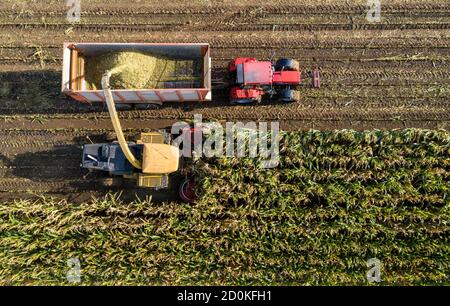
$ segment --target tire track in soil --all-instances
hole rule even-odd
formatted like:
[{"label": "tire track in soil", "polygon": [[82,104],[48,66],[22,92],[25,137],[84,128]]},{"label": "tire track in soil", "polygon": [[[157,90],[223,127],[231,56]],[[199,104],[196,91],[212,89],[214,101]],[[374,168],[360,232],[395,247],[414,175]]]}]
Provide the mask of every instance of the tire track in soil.
[{"label": "tire track in soil", "polygon": [[[412,62],[431,61],[442,61],[447,62],[450,60],[449,53],[450,44],[444,44],[441,46],[409,46],[375,47],[367,48],[363,46],[349,47],[337,46],[333,46],[325,48],[306,48],[304,49],[275,47],[271,48],[267,46],[263,48],[229,48],[215,49],[211,46],[212,67],[226,67],[229,61],[236,57],[243,56],[252,56],[264,60],[268,60],[274,57],[274,53],[278,57],[290,57],[301,60],[304,67],[304,61],[323,62],[321,61],[342,62],[344,59],[350,62],[363,63],[367,61],[374,63],[390,61],[408,61]],[[1,47],[0,64],[23,64],[50,65],[60,69],[62,65],[61,46],[58,48],[49,48],[25,47],[21,48]],[[37,52],[43,52],[44,56],[36,56]],[[379,68],[372,65],[372,69]],[[424,48],[428,51],[424,54]]]},{"label": "tire track in soil", "polygon": [[[219,32],[230,31],[243,32],[270,31],[275,32],[300,31],[358,30],[403,30],[407,29],[414,30],[428,29],[437,30],[443,30],[450,29],[450,23],[421,23],[405,24],[401,23],[397,24],[356,24],[346,23],[344,24],[241,24],[231,27],[227,24],[223,25],[215,25],[212,27],[209,25],[195,27],[195,31],[212,31]],[[170,31],[180,31],[185,30],[190,26],[180,23],[178,24],[150,24],[146,25],[138,24],[109,24],[105,25],[89,24],[77,24],[71,26],[72,31],[82,31],[85,33],[93,32],[110,31],[115,33],[120,32],[137,32]],[[0,30],[26,29],[53,30],[64,31],[68,28],[67,24],[60,24],[56,23],[52,24],[30,23],[24,23],[20,24],[12,23],[0,23]]]},{"label": "tire track in soil", "polygon": [[[438,108],[443,109],[450,108],[450,101],[446,98],[419,98],[406,96],[402,98],[398,97],[375,96],[369,97],[354,97],[350,96],[344,97],[332,97],[334,96],[322,97],[306,96],[302,95],[301,100],[302,106],[317,110],[333,107],[339,107],[348,109],[363,108],[369,108],[375,110],[379,108],[421,107]],[[81,111],[69,111],[63,108],[49,108],[47,109],[37,108],[34,110],[44,114],[52,114],[56,113],[60,114],[85,113],[97,112],[103,107],[99,105],[98,107],[88,111],[81,109]],[[25,113],[23,108],[8,108],[4,110],[0,108],[0,112],[7,116],[10,112],[14,118],[9,121],[15,121],[17,114]],[[173,111],[161,115],[161,119],[168,117],[172,118],[177,116],[178,112],[178,108],[174,107]],[[211,102],[214,106],[223,105],[223,107],[228,107],[227,97],[224,97],[223,102],[219,103]],[[52,117],[44,117],[41,115],[45,120],[52,119]],[[90,120],[96,120],[95,118],[87,117]],[[196,105],[191,107],[196,110]]]},{"label": "tire track in soil", "polygon": [[[15,178],[0,178],[0,193],[17,192],[26,192],[49,193],[47,194],[58,193],[87,192],[102,190],[106,192],[113,191],[120,191],[116,188],[101,187],[101,179],[70,179],[66,177],[59,180],[45,181],[37,181],[30,179],[13,177]],[[122,188],[124,189],[133,192],[140,189],[134,187],[129,188]]]},{"label": "tire track in soil", "polygon": [[[343,108],[339,106],[319,109],[292,104],[290,105],[282,105],[275,110],[270,105],[252,106],[236,106],[230,107],[230,111],[226,113],[222,112],[218,109],[205,108],[188,111],[154,110],[121,112],[120,116],[123,127],[132,129],[153,128],[158,128],[170,126],[177,121],[192,120],[195,114],[201,114],[205,120],[233,121],[240,120],[273,121],[289,121],[296,120],[327,121],[351,120],[370,121],[379,121],[381,128],[384,121],[398,120],[411,121],[450,121],[450,114],[447,107],[431,109],[427,107],[407,107],[370,109],[357,107]],[[30,129],[47,128],[58,128],[63,124],[72,128],[107,129],[111,128],[110,120],[107,113],[97,113],[94,120],[93,114],[69,114],[47,115],[45,123],[31,122],[18,115],[13,122],[2,123],[1,128],[10,129],[19,126]],[[30,148],[37,147],[66,146],[71,144],[63,140],[43,140],[22,142],[0,141],[0,145],[6,148],[12,148],[23,145]],[[166,118],[161,121],[161,117]]]},{"label": "tire track in soil", "polygon": [[[354,13],[359,14],[367,12],[367,5],[347,4],[340,4],[336,3],[331,5],[327,4],[305,5],[277,5],[249,6],[245,7],[241,6],[226,5],[204,6],[190,6],[190,5],[174,8],[153,6],[150,8],[136,7],[119,8],[108,6],[89,6],[88,9],[82,9],[81,16],[97,16],[108,15],[106,16],[128,15],[132,16],[139,15],[147,15],[151,14],[158,15],[210,15],[208,14],[220,15],[231,12],[239,13],[244,16],[255,14],[279,14],[283,15],[294,14],[317,14],[321,15],[326,14],[331,14]],[[397,4],[383,3],[383,12],[390,13],[413,15],[418,13],[427,14],[439,12],[445,13],[450,11],[450,7],[447,3],[442,3],[428,2],[430,3]],[[67,14],[67,8],[62,7],[58,8],[53,7],[49,10],[30,9],[26,11],[20,10],[0,8],[0,17],[19,16],[66,16]]]},{"label": "tire track in soil", "polygon": [[[422,37],[419,35],[425,32],[418,32],[415,36],[413,32],[407,30],[402,32],[392,31],[386,31],[397,36],[388,35],[387,39],[374,39],[370,33],[375,31],[356,31],[355,33],[363,33],[366,35],[352,37],[341,36],[348,31],[341,31],[338,36],[316,36],[311,33],[285,33],[281,36],[277,36],[269,35],[263,38],[257,36],[249,38],[237,39],[234,35],[230,36],[229,33],[223,33],[228,37],[212,37],[207,39],[213,50],[230,49],[229,51],[243,49],[259,49],[276,48],[297,49],[304,50],[321,48],[362,48],[366,49],[377,48],[408,48],[413,47],[420,48],[424,47],[437,48],[447,48],[450,44],[450,37],[442,34],[432,36],[430,32]],[[0,43],[1,49],[16,49],[25,48],[34,50],[38,47],[45,49],[56,49],[60,51],[63,42],[49,44],[44,42],[38,45],[34,44],[28,44],[21,41],[15,41],[14,44],[5,44],[5,42]],[[163,40],[171,43],[202,43],[206,41],[200,36],[205,36],[209,32],[204,32],[199,35],[186,35],[174,38],[175,34]],[[161,42],[160,38],[146,37],[145,41],[150,42]],[[309,34],[305,37],[299,37],[299,34]],[[412,35],[406,35],[409,31]],[[294,36],[287,34],[297,34]]]}]

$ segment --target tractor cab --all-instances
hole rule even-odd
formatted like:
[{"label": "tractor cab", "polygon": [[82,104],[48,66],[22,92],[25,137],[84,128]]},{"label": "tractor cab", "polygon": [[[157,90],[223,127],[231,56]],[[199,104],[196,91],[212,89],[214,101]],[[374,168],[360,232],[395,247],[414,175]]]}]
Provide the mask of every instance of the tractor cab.
[{"label": "tractor cab", "polygon": [[245,85],[268,85],[272,83],[273,71],[271,62],[259,62],[254,59],[249,59],[251,60],[236,65],[236,84]]},{"label": "tractor cab", "polygon": [[277,61],[275,65],[269,61],[259,61],[254,58],[237,58],[229,63],[229,70],[232,81],[232,86],[230,92],[230,103],[237,104],[257,103],[261,102],[263,95],[268,94],[271,98],[274,96],[278,97],[278,100],[285,102],[292,102],[298,100],[298,95],[295,91],[295,86],[301,83],[301,77],[298,62],[292,59],[281,59]]}]

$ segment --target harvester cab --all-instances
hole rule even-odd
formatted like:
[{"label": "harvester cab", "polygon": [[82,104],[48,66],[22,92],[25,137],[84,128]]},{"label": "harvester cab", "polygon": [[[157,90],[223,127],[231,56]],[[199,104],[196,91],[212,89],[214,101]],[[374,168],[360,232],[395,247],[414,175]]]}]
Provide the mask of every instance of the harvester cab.
[{"label": "harvester cab", "polygon": [[287,58],[279,59],[275,64],[270,61],[259,61],[255,58],[237,58],[229,63],[229,71],[232,82],[232,86],[230,92],[230,103],[237,104],[259,103],[264,95],[269,95],[271,99],[274,98],[281,102],[291,102],[298,101],[299,97],[299,93],[295,87],[301,83],[301,75],[299,67],[299,63],[295,60]]}]

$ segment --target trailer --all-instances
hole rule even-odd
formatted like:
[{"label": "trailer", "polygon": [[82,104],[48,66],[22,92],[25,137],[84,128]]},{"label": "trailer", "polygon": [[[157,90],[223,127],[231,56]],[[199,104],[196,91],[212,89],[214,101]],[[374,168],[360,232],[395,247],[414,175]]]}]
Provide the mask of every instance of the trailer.
[{"label": "trailer", "polygon": [[[99,102],[105,102],[104,91],[92,81],[89,80],[89,76],[95,74],[94,67],[96,60],[123,52],[140,56],[150,55],[156,57],[155,64],[160,76],[164,73],[165,77],[149,83],[154,88],[117,88],[111,87],[111,92],[116,103],[125,104],[160,104],[168,102],[201,101],[199,102],[211,101],[211,69],[210,46],[206,43],[172,44],[166,43],[64,43],[62,86],[62,93],[80,102],[88,103]],[[168,71],[166,66],[170,66],[172,70]],[[189,69],[185,67],[191,62]],[[184,73],[183,78],[179,76]],[[99,72],[103,74],[104,70]]]}]

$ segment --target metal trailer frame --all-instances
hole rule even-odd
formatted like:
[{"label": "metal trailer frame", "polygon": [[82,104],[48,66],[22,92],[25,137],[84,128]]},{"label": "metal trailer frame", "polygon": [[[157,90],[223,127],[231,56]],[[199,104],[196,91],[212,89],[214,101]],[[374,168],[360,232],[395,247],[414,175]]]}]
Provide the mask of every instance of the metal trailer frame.
[{"label": "metal trailer frame", "polygon": [[96,52],[107,52],[111,50],[149,50],[156,51],[163,55],[167,54],[170,55],[171,50],[178,52],[182,51],[188,56],[201,56],[203,60],[203,79],[201,88],[181,88],[141,89],[112,89],[113,99],[118,103],[153,103],[160,104],[166,102],[190,102],[201,101],[199,102],[211,101],[211,66],[210,47],[208,43],[79,43],[71,42],[69,43],[64,43],[63,56],[62,92],[66,95],[80,102],[88,103],[97,102],[105,102],[105,98],[103,90],[86,90],[83,77],[84,73],[84,58],[79,56],[79,52],[85,52],[93,54]]}]

